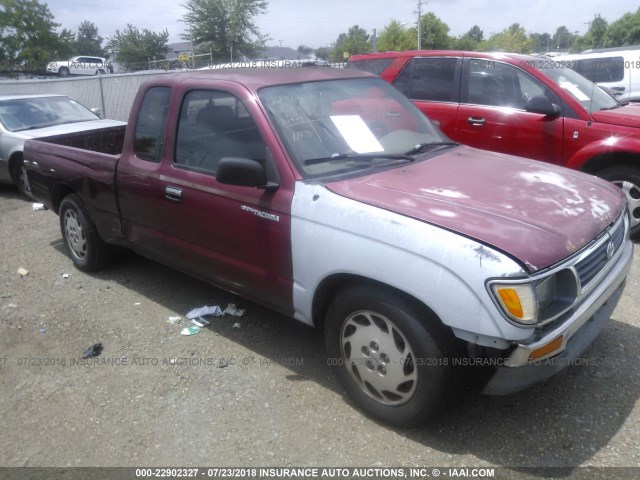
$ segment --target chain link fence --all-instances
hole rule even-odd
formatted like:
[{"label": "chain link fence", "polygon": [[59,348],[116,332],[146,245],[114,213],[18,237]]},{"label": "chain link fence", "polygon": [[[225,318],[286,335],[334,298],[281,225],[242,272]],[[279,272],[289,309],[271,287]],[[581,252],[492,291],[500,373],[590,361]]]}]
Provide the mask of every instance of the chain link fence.
[{"label": "chain link fence", "polygon": [[165,74],[166,72],[123,74],[85,78],[45,79],[10,81],[0,81],[0,95],[5,94],[60,94],[69,96],[89,108],[99,108],[102,112],[104,118],[127,121],[138,87],[147,80],[155,76]]},{"label": "chain link fence", "polygon": [[[104,118],[124,121],[128,120],[129,113],[139,86],[147,80],[155,76],[174,72],[159,71],[89,77],[56,78],[11,80],[0,80],[0,94],[62,94],[72,98],[89,108],[100,108]],[[295,66],[300,67],[303,63],[295,61],[253,61],[239,64],[224,64],[211,66],[212,69],[229,66],[271,68],[291,68]],[[341,63],[330,64],[326,62],[325,67],[343,68],[345,64]]]}]

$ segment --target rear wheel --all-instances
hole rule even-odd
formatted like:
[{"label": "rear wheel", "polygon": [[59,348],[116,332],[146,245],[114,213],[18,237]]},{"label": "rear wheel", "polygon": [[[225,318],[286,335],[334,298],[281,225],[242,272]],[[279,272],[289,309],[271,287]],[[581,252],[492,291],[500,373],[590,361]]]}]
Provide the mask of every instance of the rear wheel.
[{"label": "rear wheel", "polygon": [[626,166],[619,166],[606,169],[598,173],[598,176],[611,182],[620,188],[626,196],[631,219],[630,225],[631,233],[632,238],[640,238],[640,169]]},{"label": "rear wheel", "polygon": [[328,309],[325,326],[325,339],[330,364],[334,367],[339,380],[354,402],[369,415],[386,423],[396,426],[414,426],[427,420],[442,409],[444,402],[454,386],[455,374],[452,364],[452,356],[455,349],[455,340],[434,315],[414,301],[390,290],[368,285],[350,287],[338,294]]},{"label": "rear wheel", "polygon": [[111,262],[117,248],[108,244],[101,239],[82,202],[77,196],[72,194],[65,197],[60,206],[59,215],[61,230],[64,242],[68,252],[76,267],[84,271],[96,271],[106,266]]}]

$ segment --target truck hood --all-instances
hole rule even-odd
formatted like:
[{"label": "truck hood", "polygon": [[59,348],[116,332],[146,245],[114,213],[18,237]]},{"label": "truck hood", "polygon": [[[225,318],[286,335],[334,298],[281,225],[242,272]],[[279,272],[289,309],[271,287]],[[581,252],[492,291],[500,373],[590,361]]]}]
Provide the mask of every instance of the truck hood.
[{"label": "truck hood", "polygon": [[448,229],[498,249],[518,260],[531,272],[546,268],[564,259],[591,241],[604,229],[620,216],[626,204],[621,191],[611,184],[593,176],[540,162],[461,146],[441,155],[398,168],[358,178],[329,183],[326,187],[337,194]]},{"label": "truck hood", "polygon": [[44,128],[20,131],[18,132],[11,132],[11,136],[27,139],[45,137],[83,131],[109,127],[126,125],[126,122],[104,119],[93,120],[57,125]]},{"label": "truck hood", "polygon": [[616,108],[612,110],[604,110],[592,113],[593,119],[599,123],[640,128],[640,105],[638,104],[630,103],[630,104]]}]

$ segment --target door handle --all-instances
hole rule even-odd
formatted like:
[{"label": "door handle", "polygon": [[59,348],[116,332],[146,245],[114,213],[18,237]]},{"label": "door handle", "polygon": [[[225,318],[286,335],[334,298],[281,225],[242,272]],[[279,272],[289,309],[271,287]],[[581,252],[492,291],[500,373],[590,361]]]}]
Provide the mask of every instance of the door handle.
[{"label": "door handle", "polygon": [[386,113],[386,116],[389,118],[399,118],[401,115],[401,113],[399,112],[390,111]]},{"label": "door handle", "polygon": [[467,121],[470,125],[474,125],[481,126],[485,124],[486,123],[486,119],[484,118],[472,117],[468,117]]},{"label": "door handle", "polygon": [[182,198],[182,190],[179,188],[167,186],[165,188],[165,198],[171,201],[177,202],[181,202]]},{"label": "door handle", "polygon": [[619,86],[621,87],[611,87],[611,90],[622,92],[626,89],[625,88],[624,86]]}]

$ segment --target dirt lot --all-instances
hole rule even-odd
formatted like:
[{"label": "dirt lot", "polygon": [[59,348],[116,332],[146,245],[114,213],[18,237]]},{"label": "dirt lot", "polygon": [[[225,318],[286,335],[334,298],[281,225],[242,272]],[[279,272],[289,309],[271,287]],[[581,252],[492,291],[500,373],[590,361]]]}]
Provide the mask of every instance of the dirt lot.
[{"label": "dirt lot", "polygon": [[[0,187],[0,387],[0,466],[434,466],[508,466],[516,476],[523,473],[522,467],[640,466],[640,285],[640,248],[635,251],[635,263],[622,300],[605,331],[584,357],[584,362],[543,384],[517,395],[495,398],[463,393],[446,415],[425,428],[395,431],[364,417],[346,398],[327,366],[320,333],[220,290],[132,254],[124,256],[115,267],[91,276],[74,269],[63,248],[56,214],[35,210],[10,187]],[[188,324],[184,316],[192,307],[227,304],[231,302],[248,311],[243,318],[220,317],[196,336],[181,336],[180,331]],[[96,363],[80,360],[85,348],[98,341],[105,346]],[[173,316],[183,316],[178,326],[167,321]],[[21,266],[30,272],[22,278],[17,272]]]}]

